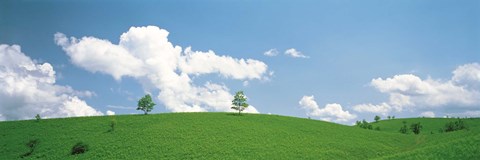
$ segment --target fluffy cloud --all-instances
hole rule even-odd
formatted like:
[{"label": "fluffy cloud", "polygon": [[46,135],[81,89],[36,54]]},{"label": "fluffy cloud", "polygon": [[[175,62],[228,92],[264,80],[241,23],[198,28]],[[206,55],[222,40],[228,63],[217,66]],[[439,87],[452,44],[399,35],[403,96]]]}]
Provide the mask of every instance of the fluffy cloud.
[{"label": "fluffy cloud", "polygon": [[455,84],[460,85],[466,86],[468,88],[473,88],[480,89],[480,64],[476,63],[470,63],[472,64],[467,64],[457,67],[457,69],[453,71],[453,75],[452,80]]},{"label": "fluffy cloud", "polygon": [[77,116],[85,116],[102,115],[102,113],[87,105],[86,102],[78,98],[78,96],[85,96],[87,97],[95,95],[93,92],[86,92],[76,91],[68,86],[63,86],[55,84],[55,72],[49,63],[38,64],[32,60],[22,52],[20,46],[16,45],[8,46],[10,45],[0,44],[0,89],[0,120],[8,120],[29,119],[33,118],[36,114],[40,114],[44,118]]},{"label": "fluffy cloud", "polygon": [[299,51],[298,51],[294,48],[289,48],[291,49],[287,49],[285,52],[286,55],[296,58],[309,58],[309,57],[304,55]]},{"label": "fluffy cloud", "polygon": [[419,115],[423,117],[428,117],[432,118],[435,117],[435,113],[431,111],[426,111],[428,112],[423,112]]},{"label": "fluffy cloud", "polygon": [[106,114],[109,115],[115,115],[115,112],[110,110],[107,110]]},{"label": "fluffy cloud", "polygon": [[382,93],[385,93],[389,95],[389,101],[378,105],[366,104],[362,104],[354,106],[354,109],[359,112],[368,112],[386,114],[391,111],[395,111],[399,112],[405,109],[412,111],[421,108],[439,108],[449,106],[456,106],[462,108],[474,108],[480,105],[480,89],[478,86],[480,83],[480,66],[477,62],[470,64],[466,64],[458,67],[453,71],[453,75],[451,79],[446,81],[436,80],[430,78],[422,79],[415,75],[409,74],[396,75],[390,78],[376,78],[371,81],[371,86],[372,86]]},{"label": "fluffy cloud", "polygon": [[250,59],[235,59],[231,57],[227,56],[218,56],[212,51],[205,52],[193,51],[189,47],[184,50],[184,55],[180,57],[179,69],[184,73],[189,74],[193,74],[197,75],[211,73],[218,73],[228,78],[239,79],[262,79],[267,69],[267,65],[261,61]]},{"label": "fluffy cloud", "polygon": [[[57,44],[63,48],[74,64],[91,72],[98,72],[111,75],[117,80],[124,76],[128,76],[136,78],[143,86],[147,90],[159,90],[158,99],[165,105],[168,110],[175,112],[231,111],[230,104],[233,96],[229,93],[229,89],[225,85],[208,82],[202,85],[196,85],[190,77],[191,75],[219,74],[226,78],[241,80],[261,80],[268,79],[267,71],[268,66],[264,63],[260,61],[251,59],[239,59],[227,56],[220,56],[211,51],[206,52],[194,51],[189,47],[182,51],[182,47],[173,45],[168,40],[168,31],[159,28],[155,26],[149,26],[145,27],[131,27],[128,32],[123,33],[120,37],[119,44],[113,44],[109,41],[100,39],[93,37],[85,37],[78,39],[73,37],[67,38],[64,34],[60,33],[55,34],[55,40]],[[248,112],[259,112],[252,106],[245,111]]]},{"label": "fluffy cloud", "polygon": [[279,52],[278,51],[277,49],[271,49],[263,53],[263,55],[271,57],[276,56],[277,56]]},{"label": "fluffy cloud", "polygon": [[324,108],[320,108],[317,104],[315,100],[313,95],[311,96],[303,96],[301,100],[299,102],[300,107],[305,110],[308,116],[314,116],[318,117],[323,120],[327,121],[342,122],[346,122],[356,118],[356,115],[350,114],[349,111],[344,111],[341,105],[335,103],[331,104],[327,104]]}]

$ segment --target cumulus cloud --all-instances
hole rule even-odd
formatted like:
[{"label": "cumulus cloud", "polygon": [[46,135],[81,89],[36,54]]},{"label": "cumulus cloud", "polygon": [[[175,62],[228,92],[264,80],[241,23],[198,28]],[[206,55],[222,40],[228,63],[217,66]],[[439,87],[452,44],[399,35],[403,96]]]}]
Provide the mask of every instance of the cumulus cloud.
[{"label": "cumulus cloud", "polygon": [[[246,81],[247,80],[264,80],[268,79],[267,71],[269,67],[261,61],[250,59],[240,59],[227,56],[220,56],[212,51],[203,52],[199,51],[194,51],[189,47],[184,50],[179,46],[175,46],[167,39],[169,32],[154,26],[148,26],[146,27],[132,27],[120,36],[120,40],[118,44],[113,44],[109,41],[93,37],[85,37],[78,39],[73,37],[69,38],[61,33],[55,33],[55,42],[63,48],[74,64],[91,72],[98,72],[110,75],[118,80],[125,76],[136,78],[146,90],[158,90],[159,92],[157,99],[163,103],[168,110],[175,112],[230,111],[232,97],[226,85],[208,82],[202,85],[196,85],[190,77],[193,75],[218,74],[226,78]],[[259,112],[252,106],[245,111],[248,112]]]},{"label": "cumulus cloud", "polygon": [[460,85],[466,86],[468,88],[473,88],[480,89],[480,64],[478,63],[470,63],[472,64],[468,64],[462,65],[458,67],[453,71],[453,75],[452,80],[455,84]]},{"label": "cumulus cloud", "polygon": [[107,110],[106,114],[109,115],[115,115],[115,112],[110,110]]},{"label": "cumulus cloud", "polygon": [[68,86],[64,86],[55,84],[56,78],[52,65],[48,63],[38,64],[29,57],[22,53],[19,45],[11,45],[0,44],[0,89],[0,120],[10,120],[29,119],[33,118],[36,114],[40,114],[43,118],[102,115],[103,114],[88,105],[78,97],[86,97],[95,96],[94,92],[86,91],[77,91]]},{"label": "cumulus cloud", "polygon": [[267,70],[267,65],[261,61],[250,59],[237,59],[227,56],[220,56],[216,55],[213,51],[204,52],[196,51],[192,51],[191,47],[187,47],[184,52],[184,53],[180,58],[179,69],[184,73],[189,74],[193,74],[197,75],[211,73],[217,73],[223,75],[224,77],[236,79],[262,79]]},{"label": "cumulus cloud", "polygon": [[478,88],[478,84],[480,84],[480,66],[478,63],[467,64],[457,67],[453,72],[453,77],[449,80],[437,80],[430,78],[422,79],[416,75],[410,74],[395,75],[395,76],[388,78],[377,78],[372,80],[370,84],[381,93],[389,94],[389,101],[379,105],[363,104],[354,106],[354,109],[359,112],[366,112],[387,114],[389,112],[395,111],[399,112],[405,109],[412,111],[422,108],[440,108],[448,106],[454,106],[458,108],[474,108],[480,106],[480,88]]},{"label": "cumulus cloud", "polygon": [[292,56],[290,57],[297,58],[308,58],[310,57],[306,56],[299,51],[298,51],[294,48],[289,48],[291,49],[287,49],[285,52],[285,55]]},{"label": "cumulus cloud", "polygon": [[314,116],[318,117],[323,120],[327,121],[340,122],[346,122],[356,118],[356,115],[348,113],[350,112],[348,111],[344,111],[341,105],[336,103],[330,104],[326,104],[324,108],[320,108],[316,102],[313,95],[311,96],[303,96],[302,98],[299,102],[300,107],[305,110],[307,115],[310,116]]},{"label": "cumulus cloud", "polygon": [[263,55],[271,57],[276,56],[277,56],[279,52],[278,51],[277,49],[271,49],[269,50],[264,52]]},{"label": "cumulus cloud", "polygon": [[423,117],[428,117],[432,118],[435,117],[435,113],[431,111],[425,111],[427,112],[423,112],[419,115]]}]

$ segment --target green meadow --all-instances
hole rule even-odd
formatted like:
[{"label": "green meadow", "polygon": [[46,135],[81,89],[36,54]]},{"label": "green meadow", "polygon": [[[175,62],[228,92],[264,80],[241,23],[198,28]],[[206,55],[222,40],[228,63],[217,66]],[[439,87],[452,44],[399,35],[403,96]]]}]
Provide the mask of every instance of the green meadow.
[{"label": "green meadow", "polygon": [[[0,159],[76,159],[480,159],[480,119],[463,119],[468,126],[468,130],[441,133],[439,130],[448,122],[457,120],[452,118],[419,118],[384,120],[371,123],[374,127],[380,127],[380,131],[364,129],[354,126],[348,126],[316,120],[274,115],[254,114],[244,114],[240,116],[230,113],[166,113],[147,115],[125,115],[50,119],[0,122]],[[419,122],[424,126],[420,134],[416,135],[410,132],[404,135],[398,132],[404,121],[408,124]],[[72,155],[72,147],[79,142],[88,145],[88,150],[84,153]]]}]

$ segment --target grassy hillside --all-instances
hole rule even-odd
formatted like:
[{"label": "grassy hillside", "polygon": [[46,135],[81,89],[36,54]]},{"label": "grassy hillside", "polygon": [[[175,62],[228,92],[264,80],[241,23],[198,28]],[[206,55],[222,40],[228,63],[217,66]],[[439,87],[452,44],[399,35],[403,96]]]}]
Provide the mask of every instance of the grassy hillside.
[{"label": "grassy hillside", "polygon": [[[423,127],[419,135],[416,135],[417,149],[388,156],[383,158],[390,159],[480,159],[480,118],[460,119],[468,125],[468,130],[463,130],[451,132],[440,132],[441,128],[444,128],[446,123],[457,121],[457,118],[409,118],[407,119],[402,119],[384,120],[377,123],[372,123],[374,128],[378,126],[384,132],[399,133],[400,127],[403,126],[403,122],[406,122],[408,128],[413,123],[420,123]],[[410,131],[406,134],[412,135],[414,134]]]},{"label": "grassy hillside", "polygon": [[[381,127],[382,131],[369,130],[320,121],[282,116],[250,114],[240,116],[236,116],[229,113],[169,113],[150,115],[131,115],[53,119],[48,119],[37,122],[33,120],[21,121],[0,122],[0,159],[18,159],[22,155],[31,151],[26,145],[29,141],[38,140],[33,151],[27,158],[70,159],[76,158],[87,159],[98,159],[103,158],[116,159],[252,159],[376,159],[440,158],[445,157],[464,159],[468,159],[472,157],[480,157],[479,134],[478,128],[479,119],[472,119],[468,124],[474,124],[469,131],[460,131],[442,134],[403,135],[399,133],[395,127],[400,120],[384,121],[374,124]],[[82,154],[70,155],[72,147],[79,141],[89,145],[89,150]],[[115,131],[110,131],[110,125],[112,121],[116,122]],[[436,124],[437,119],[433,119],[432,123]]]}]

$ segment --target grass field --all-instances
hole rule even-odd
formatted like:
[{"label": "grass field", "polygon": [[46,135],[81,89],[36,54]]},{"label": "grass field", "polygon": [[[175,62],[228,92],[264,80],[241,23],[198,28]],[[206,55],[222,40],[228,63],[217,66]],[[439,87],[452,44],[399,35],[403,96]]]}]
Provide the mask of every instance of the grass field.
[{"label": "grass field", "polygon": [[[67,159],[77,158],[84,159],[480,159],[480,119],[464,119],[470,129],[439,134],[438,130],[447,122],[456,119],[442,119],[424,118],[385,120],[372,125],[380,127],[380,131],[368,130],[353,126],[347,126],[315,120],[273,115],[249,114],[238,116],[228,113],[168,113],[148,115],[127,115],[54,119],[19,121],[0,122],[0,159],[18,159],[27,153],[32,153],[24,158]],[[407,121],[408,125],[414,122],[420,122],[424,127],[420,135],[408,134],[400,134],[398,131],[403,121]],[[71,155],[71,149],[78,141],[88,144],[89,150],[83,154]],[[26,144],[37,139],[34,149],[30,149]],[[110,123],[116,121],[115,130],[111,131]]]}]

